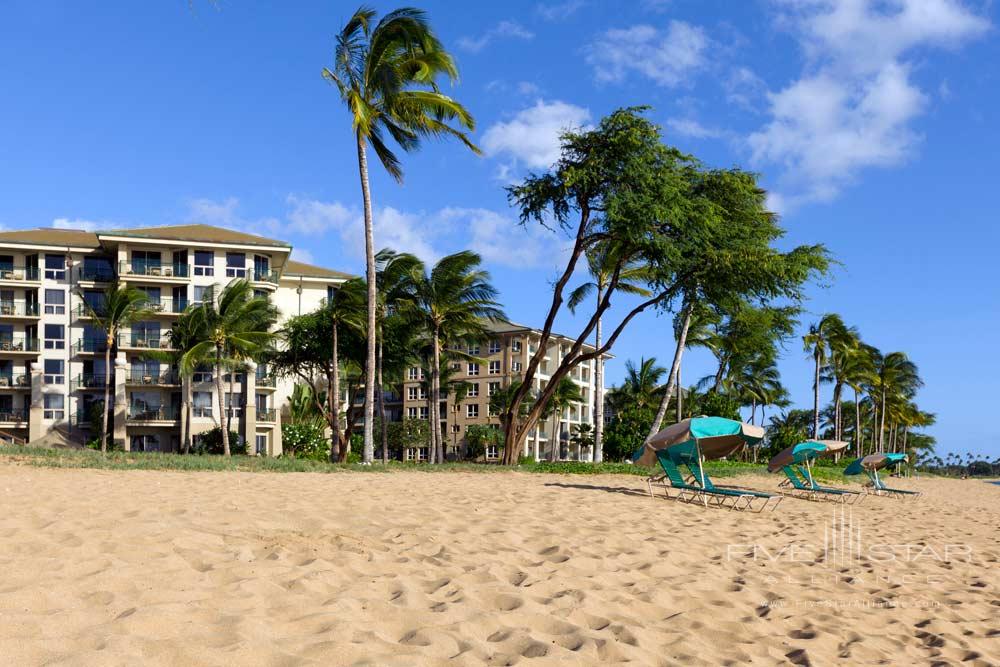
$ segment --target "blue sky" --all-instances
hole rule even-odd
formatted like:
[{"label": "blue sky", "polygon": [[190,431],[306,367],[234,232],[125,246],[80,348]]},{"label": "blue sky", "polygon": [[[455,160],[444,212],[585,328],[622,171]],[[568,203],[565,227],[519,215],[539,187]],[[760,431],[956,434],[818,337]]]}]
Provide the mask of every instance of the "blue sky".
[{"label": "blue sky", "polygon": [[[377,214],[376,242],[432,258],[469,246],[483,254],[512,320],[539,325],[564,241],[536,229],[518,230],[502,186],[552,161],[559,127],[590,124],[621,105],[649,104],[668,141],[716,166],[740,165],[760,172],[793,244],[824,242],[843,265],[824,285],[812,288],[804,323],[835,310],[883,351],[904,350],[917,362],[927,383],[917,402],[938,415],[939,451],[975,451],[1000,456],[1000,435],[982,416],[994,414],[998,364],[988,345],[1000,323],[1000,296],[992,264],[1000,236],[996,223],[996,157],[999,153],[996,11],[987,0],[763,0],[745,2],[560,0],[494,3],[422,2],[441,38],[457,57],[462,79],[450,91],[473,111],[483,158],[453,143],[434,144],[404,158],[406,181],[401,187],[373,168],[372,185]],[[358,178],[348,119],[319,71],[330,61],[334,34],[355,7],[352,3],[159,2],[44,2],[13,0],[0,9],[0,222],[6,229],[58,225],[89,228],[200,222],[226,225],[289,239],[301,260],[361,272]],[[651,314],[639,319],[621,339],[609,368],[609,383],[621,380],[625,359],[653,355],[666,365],[672,350],[669,320]],[[811,403],[809,364],[796,338],[780,364],[784,380],[801,408]],[[686,380],[712,372],[710,357],[695,351],[685,361]],[[569,334],[578,324],[564,316],[557,327]],[[380,12],[396,6],[376,1]]]}]

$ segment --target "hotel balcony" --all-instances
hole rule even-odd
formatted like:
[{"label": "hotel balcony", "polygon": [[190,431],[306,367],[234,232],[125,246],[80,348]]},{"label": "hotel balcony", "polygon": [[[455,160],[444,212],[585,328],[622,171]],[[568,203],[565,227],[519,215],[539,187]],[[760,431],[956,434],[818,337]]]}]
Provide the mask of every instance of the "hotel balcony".
[{"label": "hotel balcony", "polygon": [[132,333],[130,334],[120,334],[118,338],[118,348],[125,350],[143,350],[147,349],[172,350],[172,344],[169,337],[165,335],[157,336],[138,333]]},{"label": "hotel balcony", "polygon": [[21,373],[19,374],[0,374],[0,391],[21,390],[31,390],[31,380],[29,375]]},{"label": "hotel balcony", "polygon": [[157,282],[180,283],[187,282],[191,274],[191,267],[187,264],[155,264],[143,262],[130,262],[124,261],[119,263],[119,275],[124,279],[138,279],[142,282]]},{"label": "hotel balcony", "polygon": [[276,410],[272,408],[260,409],[258,408],[256,412],[256,418],[257,422],[270,423],[275,423],[277,419]]},{"label": "hotel balcony", "polygon": [[125,384],[131,386],[135,386],[154,387],[158,386],[167,387],[175,387],[181,384],[179,375],[173,371],[169,371],[152,372],[140,369],[127,369]]},{"label": "hotel balcony", "polygon": [[255,387],[259,390],[274,390],[276,387],[276,377],[269,375],[255,376]]},{"label": "hotel balcony", "polygon": [[248,270],[251,280],[255,287],[274,290],[278,288],[279,274],[274,271]]},{"label": "hotel balcony", "polygon": [[0,266],[0,284],[13,284],[40,283],[40,272],[38,267],[10,266]]},{"label": "hotel balcony", "polygon": [[73,348],[78,355],[89,355],[104,354],[107,349],[107,341],[105,336],[89,338],[82,338],[76,341]]},{"label": "hotel balcony", "polygon": [[14,409],[0,409],[0,426],[11,426],[18,427],[27,425],[28,417],[27,411]]},{"label": "hotel balcony", "polygon": [[113,282],[116,276],[113,266],[100,267],[80,265],[77,273],[79,282],[96,283],[108,283]]},{"label": "hotel balcony", "polygon": [[126,422],[136,425],[142,424],[151,425],[167,425],[172,426],[180,419],[180,411],[178,407],[157,406],[131,405],[126,416]]},{"label": "hotel balcony", "polygon": [[30,304],[22,301],[2,301],[0,304],[0,320],[36,320],[40,317],[38,303],[32,303]]},{"label": "hotel balcony", "polygon": [[189,306],[189,299],[174,299],[170,297],[162,297],[158,299],[151,299],[145,304],[145,308],[147,309],[155,316],[177,317]]},{"label": "hotel balcony", "polygon": [[21,334],[13,334],[15,335],[0,336],[0,356],[37,356],[39,349],[39,342],[38,338],[28,338]]},{"label": "hotel balcony", "polygon": [[[107,381],[105,374],[79,374],[76,379],[71,381],[71,391],[83,391],[98,390],[103,391]],[[115,390],[112,387],[112,392]]]}]

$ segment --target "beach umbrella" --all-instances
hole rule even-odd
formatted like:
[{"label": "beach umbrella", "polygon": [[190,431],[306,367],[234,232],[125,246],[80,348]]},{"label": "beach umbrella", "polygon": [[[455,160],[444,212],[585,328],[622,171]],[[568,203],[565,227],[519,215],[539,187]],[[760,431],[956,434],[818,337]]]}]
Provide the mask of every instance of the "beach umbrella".
[{"label": "beach umbrella", "polygon": [[784,467],[789,465],[807,462],[819,456],[828,450],[826,445],[820,442],[811,440],[796,444],[783,450],[771,459],[768,465],[768,472],[774,472]]},{"label": "beach umbrella", "polygon": [[903,453],[874,453],[861,458],[857,459],[847,466],[844,471],[844,475],[856,475],[861,474],[866,471],[874,472],[881,469],[904,462],[907,455]]},{"label": "beach umbrella", "polygon": [[633,457],[633,462],[644,465],[654,465],[656,461],[656,451],[669,449],[672,455],[696,454],[700,460],[723,458],[732,454],[748,444],[752,445],[761,441],[764,436],[764,428],[725,418],[711,416],[702,416],[687,419],[665,428],[647,439],[643,446]]}]

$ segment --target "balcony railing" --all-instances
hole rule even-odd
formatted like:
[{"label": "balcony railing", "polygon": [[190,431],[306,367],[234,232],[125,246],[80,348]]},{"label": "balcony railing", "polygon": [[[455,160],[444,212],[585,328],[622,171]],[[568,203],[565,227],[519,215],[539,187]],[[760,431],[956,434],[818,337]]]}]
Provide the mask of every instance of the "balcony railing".
[{"label": "balcony railing", "polygon": [[80,265],[78,275],[79,280],[97,282],[112,282],[115,278],[115,272],[113,266],[99,267],[89,267],[85,265]]},{"label": "balcony railing", "polygon": [[268,422],[276,422],[276,410],[272,408],[263,408],[265,409],[257,408],[256,415],[257,421]]},{"label": "balcony railing", "polygon": [[256,387],[263,388],[272,388],[276,387],[276,377],[268,375],[262,376],[255,376],[255,383]]},{"label": "balcony railing", "polygon": [[39,349],[39,340],[36,338],[28,338],[23,335],[8,335],[6,336],[0,336],[0,352],[37,352]]},{"label": "balcony railing", "polygon": [[0,374],[0,389],[9,388],[30,388],[30,376],[22,373],[23,374]]},{"label": "balcony railing", "polygon": [[103,374],[84,373],[78,375],[76,379],[71,383],[71,390],[90,389],[104,389],[108,378]]},{"label": "balcony railing", "polygon": [[279,275],[277,272],[268,270],[258,270],[254,269],[252,273],[253,282],[267,283],[277,285],[279,281]]},{"label": "balcony railing", "polygon": [[188,278],[191,274],[190,265],[186,264],[161,264],[141,262],[135,262],[121,261],[119,267],[119,275],[125,276]]},{"label": "balcony railing", "polygon": [[15,409],[6,409],[0,408],[0,423],[21,423],[27,420],[27,413],[24,409],[19,410]]},{"label": "balcony railing", "polygon": [[127,419],[134,421],[175,421],[179,419],[180,413],[179,408],[175,407],[155,406],[131,405],[127,414]]},{"label": "balcony railing", "polygon": [[197,418],[211,418],[213,415],[213,408],[210,406],[192,406],[191,411],[192,417]]},{"label": "balcony railing", "polygon": [[28,281],[35,282],[39,281],[39,271],[38,267],[11,266],[0,266],[0,280],[7,281]]},{"label": "balcony railing", "polygon": [[77,353],[104,353],[107,349],[107,339],[104,337],[94,337],[92,338],[82,338],[76,341],[74,348]]},{"label": "balcony railing", "polygon": [[0,317],[39,317],[39,309],[37,303],[32,303],[9,301],[0,301]]},{"label": "balcony railing", "polygon": [[148,310],[154,313],[173,314],[179,314],[183,312],[189,304],[188,299],[174,299],[170,297],[163,297],[156,299],[151,299],[143,306]]},{"label": "balcony railing", "polygon": [[180,384],[179,376],[175,373],[171,371],[154,372],[137,369],[131,369],[126,376],[126,381],[130,384],[154,386],[165,385],[176,385]]},{"label": "balcony railing", "polygon": [[95,313],[98,317],[103,317],[106,313],[105,305],[101,303],[95,304],[78,303],[76,311],[78,317],[85,318],[93,318]]},{"label": "balcony railing", "polygon": [[172,349],[172,345],[169,337],[143,334],[139,333],[132,333],[130,334],[121,334],[118,339],[118,343],[119,347],[141,349]]}]

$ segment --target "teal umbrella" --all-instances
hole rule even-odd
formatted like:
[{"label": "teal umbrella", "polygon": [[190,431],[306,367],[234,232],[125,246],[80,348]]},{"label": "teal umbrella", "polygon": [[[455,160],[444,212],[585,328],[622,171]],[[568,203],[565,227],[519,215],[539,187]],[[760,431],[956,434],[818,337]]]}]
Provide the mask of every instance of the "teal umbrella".
[{"label": "teal umbrella", "polygon": [[844,475],[857,475],[866,472],[875,472],[884,468],[902,463],[906,460],[907,456],[905,453],[875,453],[855,460],[845,468]]},{"label": "teal umbrella", "polygon": [[805,441],[783,450],[771,459],[768,465],[768,472],[774,472],[786,466],[794,464],[805,463],[821,455],[827,451],[827,446],[821,442],[813,441]]}]

